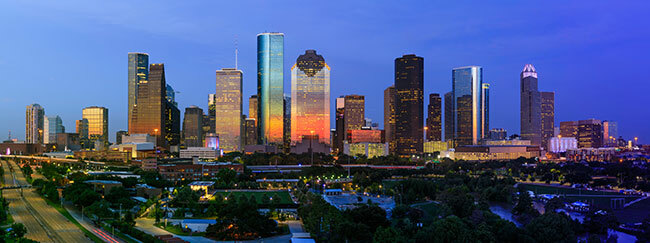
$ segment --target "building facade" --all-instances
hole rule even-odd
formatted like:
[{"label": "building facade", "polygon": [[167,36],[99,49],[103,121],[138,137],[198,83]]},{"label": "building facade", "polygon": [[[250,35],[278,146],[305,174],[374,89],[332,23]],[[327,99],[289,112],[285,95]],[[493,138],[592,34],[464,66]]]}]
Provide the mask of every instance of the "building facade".
[{"label": "building facade", "polygon": [[396,118],[395,105],[395,85],[389,87],[384,90],[384,120],[385,140],[389,145],[389,154],[395,154],[396,145],[395,134],[395,127],[396,123],[395,116]]},{"label": "building facade", "polygon": [[253,119],[255,119],[255,123],[257,124],[258,116],[257,114],[258,110],[258,96],[256,95],[251,95],[249,99],[249,107],[248,112],[249,110],[248,117],[248,118]]},{"label": "building facade", "polygon": [[490,131],[489,124],[489,90],[490,86],[489,83],[484,83],[483,82],[481,92],[482,90],[481,97],[481,120],[483,121],[481,124],[482,128],[481,129],[481,139],[487,139],[489,136],[489,129]]},{"label": "building facade", "polygon": [[520,134],[523,139],[530,140],[535,145],[541,145],[542,138],[541,119],[541,98],[540,93],[538,90],[538,76],[533,64],[526,64],[520,75],[520,126],[521,130]]},{"label": "building facade", "polygon": [[395,59],[395,100],[396,122],[395,136],[396,142],[396,153],[401,156],[407,156],[423,153],[423,126],[424,122],[423,115],[424,62],[422,57],[410,54]]},{"label": "building facade", "polygon": [[283,152],[288,153],[290,153],[291,147],[291,130],[292,118],[291,120],[292,109],[291,111],[292,101],[291,96],[285,95],[284,96],[284,102],[283,131],[283,141],[282,148]]},{"label": "building facade", "polygon": [[303,54],[298,57],[296,63],[291,69],[291,143],[293,144],[302,141],[302,136],[307,135],[318,135],[320,143],[330,144],[330,68],[327,64],[322,56],[317,54],[315,50],[308,50]]},{"label": "building facade", "polygon": [[87,120],[88,134],[88,138],[92,144],[96,141],[101,141],[104,145],[104,147],[108,147],[108,109],[104,107],[91,106],[83,109],[82,112],[82,119]]},{"label": "building facade", "polygon": [[242,94],[243,82],[243,71],[232,68],[225,68],[220,70],[216,71],[216,83],[215,108],[215,133],[219,134],[220,142],[220,147],[225,152],[241,151],[242,147],[243,121],[242,117],[243,113],[243,98]]},{"label": "building facade", "polygon": [[442,101],[440,95],[435,93],[429,95],[428,116],[426,122],[427,129],[426,130],[426,141],[442,141],[442,109],[441,104],[442,106]]},{"label": "building facade", "polygon": [[507,135],[507,131],[505,129],[501,128],[494,128],[490,130],[489,135],[489,139],[492,140],[502,140],[506,139]]},{"label": "building facade", "polygon": [[548,144],[548,151],[554,153],[561,153],[571,149],[576,149],[578,145],[577,146],[577,142],[576,138],[570,137],[564,137],[558,136],[560,137],[553,137],[549,139]]},{"label": "building facade", "polygon": [[166,105],[167,101],[165,73],[164,68],[164,64],[160,63],[158,64],[150,64],[149,70],[148,79],[139,83],[137,87],[137,98],[132,110],[129,130],[129,134],[149,134],[156,137],[158,146],[166,147],[165,121]]},{"label": "building facade", "polygon": [[548,148],[548,143],[550,138],[554,137],[554,129],[555,125],[554,120],[555,109],[554,103],[555,105],[554,98],[554,92],[540,92],[541,102],[541,131],[542,139],[541,144],[543,148]]},{"label": "building facade", "polygon": [[586,120],[582,120],[578,121],[578,148],[598,148],[602,147],[603,137],[603,132],[602,121],[595,119],[590,119]]},{"label": "building facade", "polygon": [[617,122],[613,121],[603,121],[603,146],[610,147],[615,147],[616,145],[616,140],[618,137],[618,127]]},{"label": "building facade", "polygon": [[45,136],[44,132],[45,128],[44,129],[45,118],[44,111],[43,107],[38,104],[33,104],[26,107],[26,128],[25,133],[26,131],[25,139],[26,143],[31,144],[44,144],[44,136]]},{"label": "building facade", "polygon": [[191,106],[186,108],[183,122],[183,142],[186,147],[202,147],[203,143],[203,110],[196,106]]},{"label": "building facade", "polygon": [[260,144],[283,144],[284,128],[283,130],[284,120],[283,101],[284,91],[283,74],[284,34],[280,33],[262,33],[257,35],[257,79],[258,83],[257,87],[258,105],[258,135]]},{"label": "building facade", "polygon": [[132,129],[132,120],[133,112],[137,103],[138,93],[138,88],[141,83],[147,83],[149,71],[149,56],[145,53],[141,53],[133,52],[128,54],[128,128],[130,132]]},{"label": "building facade", "polygon": [[126,131],[120,130],[122,131],[117,131],[116,134],[116,143],[117,145],[122,144],[123,136],[128,135],[128,132]]},{"label": "building facade", "polygon": [[577,139],[578,137],[578,128],[579,126],[577,121],[562,121],[564,122],[560,122],[560,136],[565,137],[573,137]]},{"label": "building facade", "polygon": [[60,133],[64,133],[65,131],[65,127],[63,126],[62,119],[57,115],[55,116],[45,116],[44,123],[44,144],[52,144],[56,143],[57,139],[57,134]]},{"label": "building facade", "polygon": [[454,146],[465,145],[478,145],[484,134],[482,129],[486,127],[485,122],[486,122],[484,114],[486,113],[487,105],[482,97],[483,91],[483,69],[479,66],[466,66],[452,69],[452,90],[451,105],[452,113],[450,119],[453,124],[453,142]]},{"label": "building facade", "polygon": [[453,140],[455,133],[455,126],[454,122],[455,118],[453,105],[454,105],[453,91],[445,93],[444,98],[444,117],[445,121],[444,125],[445,127],[444,131],[445,137],[445,141],[446,141],[454,147],[453,144]]},{"label": "building facade", "polygon": [[255,119],[251,118],[246,118],[244,122],[244,124],[245,140],[244,145],[256,145],[257,143],[257,130],[256,123]]}]

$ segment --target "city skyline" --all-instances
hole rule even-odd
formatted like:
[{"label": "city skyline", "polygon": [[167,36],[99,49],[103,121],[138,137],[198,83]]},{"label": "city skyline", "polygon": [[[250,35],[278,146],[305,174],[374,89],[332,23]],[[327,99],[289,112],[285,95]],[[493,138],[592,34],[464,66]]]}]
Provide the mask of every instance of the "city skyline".
[{"label": "city skyline", "polygon": [[[217,35],[227,40],[219,45],[220,52],[209,57],[220,61],[205,61],[206,55],[196,55],[197,51],[191,51],[185,56],[159,49],[155,43],[148,47],[139,42],[129,46],[121,44],[97,50],[96,56],[106,60],[99,63],[88,62],[83,66],[94,79],[68,77],[69,71],[55,70],[47,74],[51,80],[69,80],[59,84],[53,89],[42,81],[33,81],[42,84],[34,89],[34,95],[23,95],[19,97],[9,93],[4,93],[2,114],[15,114],[0,121],[0,137],[4,138],[10,129],[14,138],[24,139],[22,129],[24,125],[20,110],[28,104],[37,103],[44,107],[47,115],[55,114],[61,117],[65,126],[74,128],[74,121],[80,119],[80,108],[95,104],[109,108],[111,112],[109,124],[111,141],[115,141],[114,135],[117,130],[127,130],[127,107],[124,60],[127,52],[144,52],[154,56],[156,61],[168,64],[167,77],[175,82],[175,88],[181,92],[177,97],[180,110],[193,104],[206,109],[205,97],[215,90],[208,90],[211,78],[199,78],[189,72],[195,72],[208,77],[217,69],[231,66],[234,62],[234,34],[240,43],[240,64],[242,71],[251,73],[244,82],[243,96],[251,96],[255,87],[253,73],[255,69],[255,55],[250,43],[254,41],[254,35],[265,30],[281,31],[286,34],[284,80],[285,95],[288,88],[288,63],[305,49],[314,48],[328,57],[328,63],[338,70],[332,76],[332,92],[330,103],[333,108],[333,98],[341,95],[358,94],[367,97],[366,116],[381,124],[383,119],[383,90],[391,84],[391,60],[396,56],[413,53],[428,60],[425,65],[424,93],[445,93],[451,90],[450,85],[449,70],[455,66],[479,65],[485,68],[485,80],[491,83],[491,128],[506,128],[510,134],[519,132],[518,93],[518,82],[517,77],[522,65],[532,62],[541,74],[539,90],[555,91],[555,123],[593,118],[603,120],[613,120],[618,122],[619,134],[627,138],[639,136],[641,141],[650,134],[650,129],[642,125],[642,121],[649,119],[647,113],[634,114],[634,103],[642,102],[640,90],[648,84],[625,74],[623,67],[632,65],[633,60],[599,60],[560,67],[564,64],[591,57],[589,50],[601,49],[606,41],[595,40],[579,51],[569,51],[556,65],[559,53],[545,55],[538,49],[521,53],[526,46],[514,46],[521,54],[503,54],[498,61],[491,60],[495,55],[489,51],[476,50],[486,45],[470,45],[473,57],[468,56],[470,51],[460,52],[450,60],[445,61],[429,49],[441,44],[435,41],[423,46],[422,41],[411,46],[403,38],[398,38],[397,48],[376,53],[360,58],[350,54],[353,48],[336,40],[324,41],[285,25],[252,26],[244,31],[231,31]],[[21,72],[11,70],[15,67],[4,58],[17,58],[8,49],[6,56],[2,58],[0,68],[11,88],[21,88],[16,75]],[[85,94],[73,87],[85,83],[100,86],[96,89],[109,92]],[[192,54],[203,60],[198,69],[188,69],[188,64],[178,65]],[[631,53],[635,42],[648,37],[643,35],[624,48],[623,58],[642,54],[645,50]],[[68,25],[73,34],[93,39],[92,35],[83,32],[90,27]],[[360,68],[366,73],[369,69],[378,71],[366,81],[357,75],[350,75],[352,71]],[[44,89],[65,94],[65,99],[47,95],[36,95]],[[187,42],[169,34],[145,39],[160,38],[169,41]],[[591,99],[587,102],[581,102],[589,96],[603,97],[622,96],[626,99]],[[623,82],[636,88],[625,90],[610,86]],[[42,60],[51,62],[55,60],[51,52],[42,52]],[[523,17],[516,15],[514,26],[522,25],[525,21]],[[572,40],[568,46],[577,46],[585,41]],[[203,43],[195,44],[197,49],[212,45]],[[16,37],[2,42],[8,44],[21,38]],[[514,5],[506,14],[524,6]],[[554,39],[559,51],[568,49],[557,44],[558,40]],[[575,11],[586,12],[587,8],[582,9],[572,6]],[[344,44],[337,50],[328,45]],[[20,10],[20,6],[10,6],[6,9]],[[533,25],[540,25],[546,21],[534,21]],[[614,47],[606,47],[606,52],[611,53]],[[102,20],[94,19],[94,24],[101,24]],[[120,29],[125,27],[116,25],[108,27]],[[554,28],[559,34],[565,28]],[[578,88],[583,92],[577,93],[570,92]],[[70,63],[69,59],[63,58],[62,63]],[[92,74],[104,68],[100,75]],[[57,44],[55,35],[55,41],[44,46]],[[82,45],[82,50],[93,45]],[[49,80],[38,75],[36,79]],[[449,46],[448,40],[440,43]],[[341,51],[346,52],[346,56],[341,56]],[[377,61],[368,61],[368,56]],[[367,41],[372,38],[358,38]],[[616,107],[630,107],[622,110]],[[559,16],[570,20],[569,16]],[[587,85],[594,82],[600,85]]]}]

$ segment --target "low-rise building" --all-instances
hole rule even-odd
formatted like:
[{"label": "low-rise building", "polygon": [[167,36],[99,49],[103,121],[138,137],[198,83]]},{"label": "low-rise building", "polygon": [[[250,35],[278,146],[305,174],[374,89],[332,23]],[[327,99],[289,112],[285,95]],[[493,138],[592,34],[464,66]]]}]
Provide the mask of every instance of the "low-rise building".
[{"label": "low-rise building", "polygon": [[617,157],[617,153],[616,148],[606,147],[608,148],[582,148],[568,149],[566,152],[566,159],[569,161],[614,161]]},{"label": "low-rise building", "polygon": [[244,151],[246,154],[263,153],[278,153],[278,150],[276,146],[270,145],[259,145],[253,144],[251,145],[245,145],[244,147]]},{"label": "low-rise building", "polygon": [[529,158],[540,157],[540,149],[538,146],[524,145],[468,145],[466,146],[460,146],[456,148],[453,154],[453,159],[458,159],[474,161],[499,160],[509,160],[516,159],[520,157]]},{"label": "low-rise building", "polygon": [[558,137],[553,137],[549,139],[548,146],[548,151],[552,153],[561,153],[571,149],[577,149],[577,139],[572,137],[566,137],[556,136]]},{"label": "low-rise building", "polygon": [[188,158],[197,157],[203,159],[214,159],[218,157],[219,155],[219,151],[213,148],[209,147],[188,147],[188,148],[180,150],[180,154],[179,157],[182,158]]},{"label": "low-rise building", "polygon": [[104,180],[87,180],[89,181],[84,181],[84,183],[92,185],[94,191],[100,194],[105,195],[110,192],[111,189],[117,187],[121,187],[122,183],[118,181]]},{"label": "low-rise building", "polygon": [[158,165],[158,171],[163,178],[171,181],[196,180],[200,180],[204,178],[217,179],[217,173],[222,169],[230,169],[235,171],[239,173],[243,172],[243,165],[235,163],[215,163],[213,162],[209,163],[201,162],[194,164],[170,164]]},{"label": "low-rise building", "polygon": [[448,150],[449,146],[448,147],[448,142],[442,141],[428,141],[423,143],[423,152],[426,154],[431,154],[437,152]]},{"label": "low-rise building", "polygon": [[136,186],[136,196],[146,198],[156,198],[160,197],[162,193],[162,189],[160,188],[153,187],[146,184],[139,184],[137,185]]},{"label": "low-rise building", "polygon": [[530,140],[512,139],[503,139],[499,140],[485,140],[483,143],[486,145],[492,146],[505,145],[531,145],[531,141]]},{"label": "low-rise building", "polygon": [[381,156],[386,156],[389,154],[389,150],[388,143],[371,143],[367,142],[355,143],[349,143],[346,141],[344,141],[344,154],[351,155],[351,156],[364,155],[368,158],[371,158]]},{"label": "low-rise building", "polygon": [[74,154],[75,158],[87,159],[94,160],[101,160],[116,161],[125,162],[130,159],[130,152],[124,152],[108,150],[92,151],[82,150],[80,151],[75,151]]}]

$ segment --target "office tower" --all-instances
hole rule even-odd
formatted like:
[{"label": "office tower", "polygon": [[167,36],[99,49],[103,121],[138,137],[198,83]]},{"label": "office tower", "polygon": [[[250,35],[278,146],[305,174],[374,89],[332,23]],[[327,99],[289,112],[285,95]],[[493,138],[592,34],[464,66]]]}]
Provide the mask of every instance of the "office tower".
[{"label": "office tower", "polygon": [[531,64],[526,64],[520,75],[520,126],[521,130],[520,134],[523,140],[530,140],[532,145],[540,146],[542,138],[541,117],[541,100],[540,93],[538,90],[538,75],[533,65]]},{"label": "office tower", "polygon": [[255,119],[251,118],[246,118],[244,122],[245,137],[245,141],[244,145],[256,145],[257,143],[257,130],[256,123]]},{"label": "office tower", "polygon": [[131,131],[132,129],[132,121],[133,111],[137,103],[138,95],[138,88],[141,83],[146,83],[148,79],[149,71],[149,58],[148,54],[144,53],[128,53],[128,130]]},{"label": "office tower", "polygon": [[441,99],[440,94],[434,93],[429,95],[428,116],[426,122],[427,123],[426,136],[426,141],[442,141],[442,122],[441,113],[442,115]]},{"label": "office tower", "polygon": [[541,129],[542,139],[541,144],[544,149],[548,148],[548,143],[550,138],[554,137],[554,126],[555,128],[554,119],[554,92],[540,92],[541,102]]},{"label": "office tower", "polygon": [[484,83],[483,82],[481,92],[482,90],[481,97],[481,120],[484,121],[480,124],[482,125],[481,132],[482,132],[481,139],[487,139],[489,136],[489,90],[490,86],[489,83]]},{"label": "office tower", "polygon": [[577,139],[578,139],[578,122],[576,121],[562,121],[564,122],[560,122],[560,136],[565,137],[573,137]]},{"label": "office tower", "polygon": [[116,132],[116,143],[117,145],[122,144],[122,140],[123,136],[128,135],[128,132],[126,131],[121,130]]},{"label": "office tower", "polygon": [[204,114],[202,124],[203,124],[201,141],[205,144],[205,138],[206,134],[216,133],[215,132],[216,115],[215,104],[215,94],[209,94],[208,105],[208,110],[207,114]]},{"label": "office tower", "polygon": [[57,115],[55,116],[45,116],[44,123],[44,144],[51,144],[56,143],[57,140],[56,137],[58,133],[64,133],[65,129],[62,123],[62,119]]},{"label": "office tower", "polygon": [[75,123],[76,133],[77,133],[79,137],[79,141],[82,149],[87,149],[92,147],[92,145],[90,142],[88,135],[88,120],[86,119],[79,119],[81,120],[76,120]]},{"label": "office tower", "polygon": [[357,130],[362,128],[365,124],[365,97],[361,95],[345,95],[344,98],[344,133],[347,137],[347,132],[350,130]]},{"label": "office tower", "polygon": [[578,121],[578,148],[598,148],[602,147],[603,137],[603,132],[602,123],[600,120],[593,119],[583,120]]},{"label": "office tower", "polygon": [[138,85],[137,92],[137,100],[132,112],[129,130],[129,134],[147,134],[156,137],[156,145],[163,147],[167,147],[166,141],[165,116],[167,112],[166,83],[164,68],[164,64],[150,64],[148,79]]},{"label": "office tower", "polygon": [[262,33],[257,35],[257,79],[258,83],[257,87],[258,105],[258,135],[260,144],[282,144],[284,132],[283,126],[284,122],[283,99],[284,94],[283,87],[283,62],[284,34],[280,33]]},{"label": "office tower", "polygon": [[[452,142],[454,137],[455,131],[455,115],[453,107],[454,103],[453,102],[453,92],[447,92],[444,96],[444,107],[445,113],[444,111],[445,127],[444,131],[445,137],[445,141]],[[453,143],[449,145],[453,147],[454,147]]]},{"label": "office tower", "polygon": [[181,133],[180,108],[178,110],[177,103],[175,100],[175,93],[172,87],[167,84],[166,87],[166,99],[164,100],[165,104],[164,123],[165,139],[167,147],[180,145]]},{"label": "office tower", "polygon": [[416,154],[421,154],[423,151],[423,126],[424,122],[423,115],[423,79],[424,73],[423,58],[410,54],[395,59],[395,90],[396,129],[395,134],[396,142],[396,151],[398,155],[406,156]]},{"label": "office tower", "polygon": [[609,147],[616,146],[616,140],[618,137],[618,129],[617,122],[611,121],[603,121],[603,145]]},{"label": "office tower", "polygon": [[302,137],[306,135],[317,135],[320,143],[330,144],[330,68],[327,64],[322,56],[317,54],[315,50],[306,50],[304,54],[299,56],[291,69],[291,92],[290,121],[291,145],[302,141]]},{"label": "office tower", "polygon": [[187,108],[186,107],[185,111],[183,123],[183,142],[186,147],[202,147],[203,143],[203,110],[196,106],[191,106]]},{"label": "office tower", "polygon": [[395,154],[396,147],[395,134],[395,124],[396,126],[395,119],[396,115],[395,108],[395,86],[390,86],[384,90],[384,120],[385,140],[389,145],[389,154]]},{"label": "office tower", "polygon": [[108,109],[104,107],[90,106],[92,107],[87,107],[82,110],[82,119],[87,121],[88,134],[88,138],[91,144],[97,141],[103,142],[104,147],[108,147]]},{"label": "office tower", "polygon": [[492,140],[505,140],[507,136],[507,132],[505,129],[501,128],[494,128],[489,131],[489,139]]},{"label": "office tower", "polygon": [[451,108],[452,108],[453,130],[452,138],[454,146],[465,145],[477,145],[482,138],[483,133],[482,129],[486,127],[487,117],[482,116],[484,115],[487,105],[482,103],[486,101],[481,97],[483,92],[483,69],[479,66],[466,66],[452,69],[452,101]]},{"label": "office tower", "polygon": [[33,144],[43,144],[44,140],[44,118],[45,120],[44,109],[38,104],[33,104],[26,107],[26,128],[25,133],[26,131],[25,139],[26,143]]},{"label": "office tower", "polygon": [[291,127],[292,121],[291,116],[292,112],[291,108],[292,104],[292,100],[290,96],[286,95],[284,95],[283,106],[284,111],[283,120],[283,139],[282,150],[286,153],[290,153],[291,149]]},{"label": "office tower", "polygon": [[249,99],[249,114],[248,118],[255,119],[255,123],[257,124],[258,116],[257,117],[258,107],[258,96],[256,95],[252,95]]},{"label": "office tower", "polygon": [[215,131],[219,136],[220,144],[220,148],[225,152],[241,151],[243,130],[242,123],[243,107],[242,86],[243,75],[242,71],[232,68],[225,68],[216,71],[216,83],[215,108]]},{"label": "office tower", "polygon": [[335,154],[337,154],[343,151],[343,141],[346,139],[345,128],[344,114],[345,110],[345,100],[344,96],[339,96],[341,97],[336,98],[335,103],[336,108],[335,113],[335,124],[336,128],[334,133],[333,144],[333,150]]}]

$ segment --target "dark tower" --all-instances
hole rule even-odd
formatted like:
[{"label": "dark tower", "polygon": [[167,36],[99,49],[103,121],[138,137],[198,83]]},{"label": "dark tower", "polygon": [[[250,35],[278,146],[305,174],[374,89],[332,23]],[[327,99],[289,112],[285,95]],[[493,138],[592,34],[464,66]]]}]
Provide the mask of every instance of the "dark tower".
[{"label": "dark tower", "polygon": [[442,129],[441,124],[442,126],[441,115],[442,112],[441,107],[441,99],[440,95],[436,93],[433,93],[429,96],[428,115],[426,122],[427,126],[426,135],[427,141],[442,141]]},{"label": "dark tower", "polygon": [[395,98],[396,126],[395,136],[396,142],[396,151],[399,156],[406,156],[423,153],[423,85],[423,58],[410,54],[395,59],[395,88],[396,94]]}]

